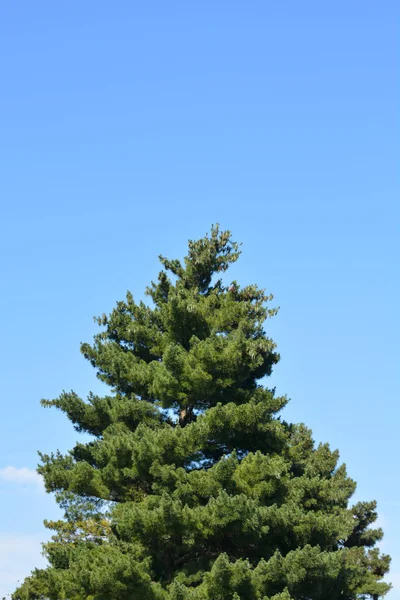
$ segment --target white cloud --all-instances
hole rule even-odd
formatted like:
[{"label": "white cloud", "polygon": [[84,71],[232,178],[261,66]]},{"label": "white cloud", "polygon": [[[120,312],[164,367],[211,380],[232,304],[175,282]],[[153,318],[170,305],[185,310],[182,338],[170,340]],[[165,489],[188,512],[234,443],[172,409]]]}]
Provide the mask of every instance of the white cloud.
[{"label": "white cloud", "polygon": [[385,600],[400,600],[400,571],[398,572],[390,572],[386,578],[385,578],[388,582],[392,583],[393,588],[392,589],[386,597]]},{"label": "white cloud", "polygon": [[41,554],[42,549],[40,544],[43,540],[43,535],[0,534],[0,599],[13,591],[35,567],[44,567],[46,564],[46,560]]},{"label": "white cloud", "polygon": [[0,481],[9,483],[26,484],[34,485],[42,487],[43,483],[42,476],[38,474],[35,470],[24,467],[19,468],[12,466],[8,466],[0,469]]},{"label": "white cloud", "polygon": [[388,523],[388,521],[385,515],[381,513],[378,513],[378,517],[376,521],[371,525],[371,528],[375,529],[376,528],[380,528],[384,529],[387,527]]}]

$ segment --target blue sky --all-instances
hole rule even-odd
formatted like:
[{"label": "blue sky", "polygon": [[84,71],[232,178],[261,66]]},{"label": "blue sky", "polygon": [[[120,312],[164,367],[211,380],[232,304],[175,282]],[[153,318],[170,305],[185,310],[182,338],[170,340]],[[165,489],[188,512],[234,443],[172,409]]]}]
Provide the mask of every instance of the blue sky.
[{"label": "blue sky", "polygon": [[358,481],[357,499],[377,498],[385,537],[382,548],[393,555],[391,600],[400,600],[400,495],[398,430],[400,378],[399,373],[399,170],[400,146],[398,29],[400,6],[396,1],[226,2],[105,2],[101,0],[58,2],[1,2],[0,7],[0,140],[1,255],[0,306],[2,317],[2,431],[0,447],[0,597],[40,562],[40,542],[45,537],[42,520],[58,515],[53,498],[46,496],[34,471],[38,451],[68,450],[78,437],[60,413],[39,408],[39,400],[72,388],[82,394],[101,389],[89,364],[79,355],[79,342],[90,340],[96,329],[91,317],[109,311],[129,288],[138,299],[158,270],[157,255],[183,256],[188,238],[200,237],[217,221],[243,243],[243,256],[231,275],[243,283],[255,282],[273,292],[281,311],[267,327],[283,355],[271,382],[292,398],[285,417],[311,426],[317,441],[328,441],[340,451],[352,477]]}]

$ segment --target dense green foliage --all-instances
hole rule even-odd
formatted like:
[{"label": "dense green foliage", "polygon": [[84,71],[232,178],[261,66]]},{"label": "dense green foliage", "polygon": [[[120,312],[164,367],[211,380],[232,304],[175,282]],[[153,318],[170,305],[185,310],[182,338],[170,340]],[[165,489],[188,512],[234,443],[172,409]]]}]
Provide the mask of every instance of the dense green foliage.
[{"label": "dense green foliage", "polygon": [[44,546],[50,567],[33,572],[13,595],[14,600],[38,599],[101,600],[348,600],[383,597],[389,586],[382,581],[391,560],[374,548],[383,531],[371,527],[377,517],[374,501],[348,506],[356,486],[327,444],[316,447],[306,426],[287,423],[278,416],[287,401],[259,383],[279,360],[275,345],[264,331],[265,320],[277,312],[268,306],[272,298],[254,285],[242,288],[235,282],[227,286],[217,277],[239,258],[239,246],[215,226],[208,237],[189,243],[189,252],[183,263],[160,257],[164,269],[148,289],[150,305],[135,302],[131,294],[108,315],[97,319],[101,328],[92,345],[82,344],[82,352],[96,369],[99,378],[111,386],[110,397],[89,396],[86,402],[71,391],[43,404],[61,409],[78,431],[91,434],[90,443],[78,443],[69,454],[42,455],[39,469],[48,491],[55,493],[66,514],[63,520],[46,524],[55,532],[51,541]]}]

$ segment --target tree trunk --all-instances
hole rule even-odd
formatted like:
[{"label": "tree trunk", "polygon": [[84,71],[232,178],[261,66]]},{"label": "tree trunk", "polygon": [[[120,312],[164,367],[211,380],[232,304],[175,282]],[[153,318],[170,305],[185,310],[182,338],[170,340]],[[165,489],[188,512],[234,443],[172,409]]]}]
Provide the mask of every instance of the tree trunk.
[{"label": "tree trunk", "polygon": [[193,407],[189,406],[190,407],[182,407],[179,412],[179,424],[182,428],[183,427],[189,423],[192,419],[193,415]]}]

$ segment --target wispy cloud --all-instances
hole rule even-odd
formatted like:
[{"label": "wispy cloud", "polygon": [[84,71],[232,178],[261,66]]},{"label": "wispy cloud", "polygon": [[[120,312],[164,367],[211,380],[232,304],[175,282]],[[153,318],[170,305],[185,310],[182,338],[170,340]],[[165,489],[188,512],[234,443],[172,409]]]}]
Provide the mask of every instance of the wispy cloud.
[{"label": "wispy cloud", "polygon": [[34,485],[42,487],[43,483],[42,477],[38,474],[35,470],[24,467],[19,468],[12,466],[7,466],[0,469],[0,481],[2,482]]},{"label": "wispy cloud", "polygon": [[392,584],[393,588],[392,589],[389,593],[387,597],[387,600],[400,600],[400,571],[396,571],[398,572],[390,572],[388,576],[385,579]]},{"label": "wispy cloud", "polygon": [[29,575],[31,570],[35,567],[41,567],[45,566],[46,562],[45,558],[41,555],[41,538],[44,536],[34,535],[0,534],[0,599],[15,590],[19,582],[21,583],[25,577]]},{"label": "wispy cloud", "polygon": [[370,526],[373,528],[380,528],[385,529],[388,525],[388,521],[385,515],[379,512],[377,520]]}]

